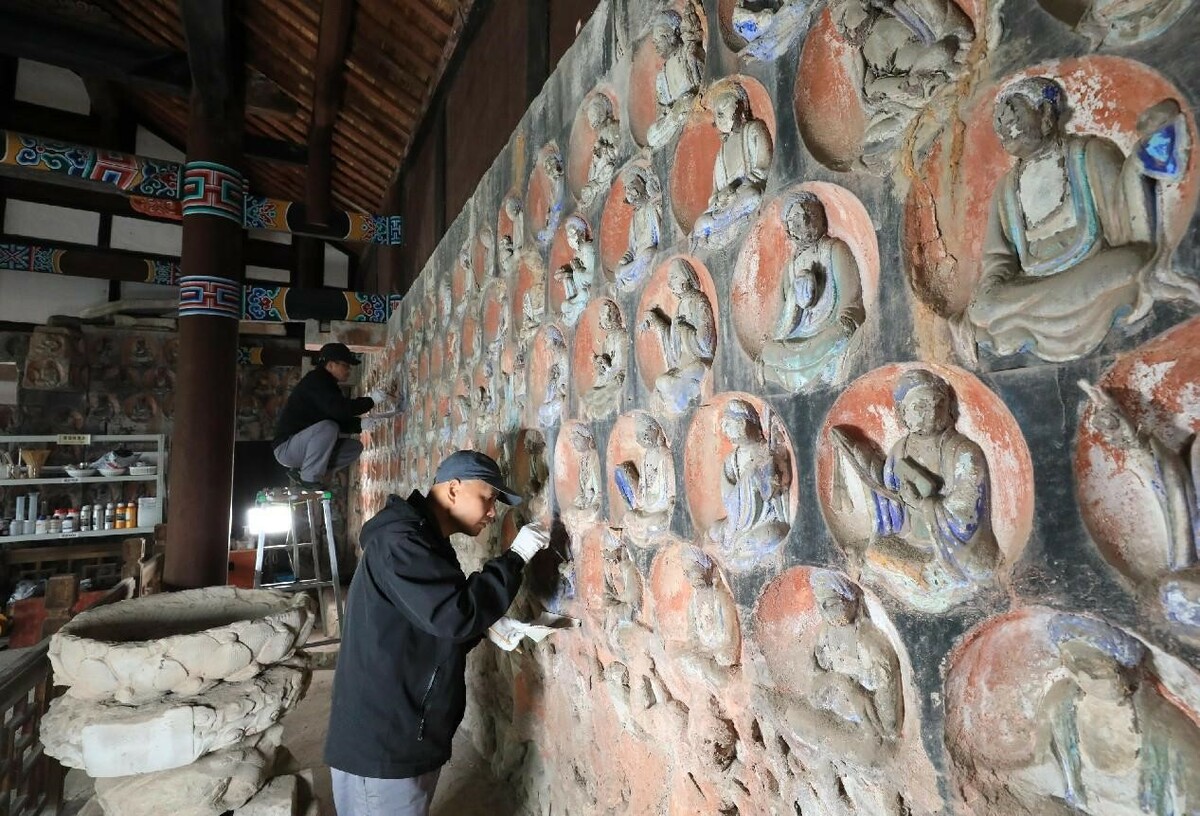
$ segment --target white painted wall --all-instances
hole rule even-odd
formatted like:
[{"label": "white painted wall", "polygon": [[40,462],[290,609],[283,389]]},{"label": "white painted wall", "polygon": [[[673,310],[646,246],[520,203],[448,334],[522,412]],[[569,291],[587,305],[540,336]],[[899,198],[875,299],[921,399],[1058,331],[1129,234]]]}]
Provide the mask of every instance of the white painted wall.
[{"label": "white painted wall", "polygon": [[165,299],[178,301],[179,287],[133,282],[121,282],[121,299],[151,299],[158,300]]},{"label": "white painted wall", "polygon": [[114,248],[142,252],[180,256],[182,244],[182,228],[181,224],[164,223],[120,216],[113,216],[110,245]]},{"label": "white painted wall", "polygon": [[135,141],[135,153],[143,156],[181,162],[185,162],[185,154],[154,134],[139,125],[136,130]]},{"label": "white painted wall", "polygon": [[98,213],[13,199],[9,199],[6,204],[4,216],[3,231],[8,234],[94,245],[97,243],[100,217]]},{"label": "white painted wall", "polygon": [[16,100],[86,115],[90,113],[90,99],[81,77],[66,69],[25,59],[18,59],[15,95]]},{"label": "white painted wall", "polygon": [[247,265],[245,269],[245,277],[250,280],[275,282],[285,284],[289,283],[290,277],[290,272],[285,269],[271,268],[251,265]]},{"label": "white painted wall", "polygon": [[326,242],[324,246],[324,282],[325,286],[343,289],[348,288],[349,265],[349,256]]},{"label": "white painted wall", "polygon": [[108,302],[108,282],[104,280],[63,276],[39,273],[0,270],[0,320],[20,323],[43,324],[53,315],[78,315],[82,309]]},{"label": "white painted wall", "polygon": [[248,231],[250,237],[256,239],[283,245],[291,245],[293,241],[292,233],[270,230],[253,229]]}]

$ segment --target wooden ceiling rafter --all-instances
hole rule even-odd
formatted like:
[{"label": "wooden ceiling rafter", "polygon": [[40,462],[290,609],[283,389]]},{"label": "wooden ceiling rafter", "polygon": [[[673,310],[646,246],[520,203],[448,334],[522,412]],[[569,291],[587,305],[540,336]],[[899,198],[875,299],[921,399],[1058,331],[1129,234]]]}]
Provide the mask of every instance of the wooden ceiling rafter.
[{"label": "wooden ceiling rafter", "polygon": [[393,76],[393,66],[383,60],[374,65],[368,65],[357,58],[349,57],[346,63],[348,74],[347,81],[370,87],[380,94],[386,97],[390,94],[393,105],[398,105],[406,112],[414,117],[419,109],[421,99],[400,83],[387,81]]},{"label": "wooden ceiling rafter", "polygon": [[[377,212],[426,115],[474,0],[256,0],[235,5],[234,20],[241,30],[249,82],[266,80],[276,102],[245,111],[246,140],[258,140],[259,153],[246,155],[246,172],[254,192],[295,201],[306,200],[307,176],[299,162],[305,156],[316,122],[321,84],[322,21],[326,3],[348,2],[355,20],[344,42],[337,75],[339,103],[331,113],[325,109],[330,173],[327,196],[338,208]],[[108,13],[117,27],[155,47],[184,52],[188,44],[179,0],[91,0]],[[148,126],[174,144],[186,143],[189,122],[188,99],[161,87],[129,87],[123,96]]]}]

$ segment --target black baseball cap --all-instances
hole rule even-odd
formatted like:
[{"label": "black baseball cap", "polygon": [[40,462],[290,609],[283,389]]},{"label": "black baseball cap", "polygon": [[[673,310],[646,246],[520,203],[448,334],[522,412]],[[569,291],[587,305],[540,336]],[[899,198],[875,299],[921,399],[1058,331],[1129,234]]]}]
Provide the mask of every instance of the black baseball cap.
[{"label": "black baseball cap", "polygon": [[499,492],[499,499],[506,504],[513,506],[520,505],[523,499],[504,483],[499,467],[492,458],[481,452],[472,450],[459,450],[445,458],[438,467],[434,479],[434,484],[456,480],[481,480]]},{"label": "black baseball cap", "polygon": [[343,343],[328,343],[322,346],[318,354],[318,360],[322,362],[343,362],[353,365],[358,365],[361,361],[358,355],[354,353]]}]

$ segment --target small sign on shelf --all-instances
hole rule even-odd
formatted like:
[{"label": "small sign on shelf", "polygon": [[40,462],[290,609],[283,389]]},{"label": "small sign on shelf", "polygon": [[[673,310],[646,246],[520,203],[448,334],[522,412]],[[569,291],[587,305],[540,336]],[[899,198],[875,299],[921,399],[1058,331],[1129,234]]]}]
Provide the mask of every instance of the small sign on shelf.
[{"label": "small sign on shelf", "polygon": [[56,445],[87,445],[91,444],[92,438],[92,434],[57,434],[56,441]]}]

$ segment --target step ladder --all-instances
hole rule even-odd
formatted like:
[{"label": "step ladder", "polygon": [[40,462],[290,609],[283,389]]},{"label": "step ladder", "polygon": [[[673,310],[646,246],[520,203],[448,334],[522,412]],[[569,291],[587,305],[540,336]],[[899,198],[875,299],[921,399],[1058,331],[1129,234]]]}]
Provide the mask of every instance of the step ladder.
[{"label": "step ladder", "polygon": [[[320,590],[329,587],[333,593],[339,632],[344,618],[344,613],[332,516],[332,495],[329,491],[288,488],[261,489],[256,498],[255,508],[266,513],[265,517],[277,521],[259,524],[253,587],[288,592],[316,590],[323,629],[327,635],[331,632],[325,606],[321,601]],[[292,571],[291,580],[263,582],[265,552],[285,549]],[[328,552],[330,577],[325,579],[322,568],[320,554],[322,535]],[[303,552],[308,552],[313,577],[304,579],[301,558]],[[337,637],[308,643],[310,647],[336,642]],[[277,540],[268,544],[269,536]]]}]

